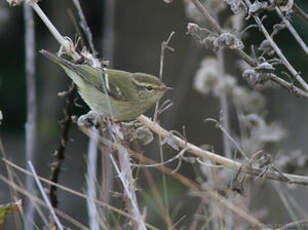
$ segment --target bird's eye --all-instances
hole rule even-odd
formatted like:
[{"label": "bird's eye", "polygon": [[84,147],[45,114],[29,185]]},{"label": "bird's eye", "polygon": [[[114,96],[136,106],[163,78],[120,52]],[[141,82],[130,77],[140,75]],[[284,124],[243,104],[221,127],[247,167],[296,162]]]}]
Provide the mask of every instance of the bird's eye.
[{"label": "bird's eye", "polygon": [[153,88],[152,86],[147,86],[146,89],[150,91],[154,89]]}]

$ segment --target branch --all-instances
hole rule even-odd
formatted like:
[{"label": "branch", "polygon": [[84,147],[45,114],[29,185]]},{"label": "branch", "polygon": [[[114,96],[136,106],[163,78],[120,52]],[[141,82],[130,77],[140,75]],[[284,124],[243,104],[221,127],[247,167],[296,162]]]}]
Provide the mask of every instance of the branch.
[{"label": "branch", "polygon": [[[69,140],[68,134],[72,123],[72,119],[71,118],[73,114],[72,113],[74,105],[75,97],[75,93],[77,89],[76,85],[72,83],[72,84],[67,92],[66,91],[64,96],[68,97],[67,98],[67,104],[65,109],[64,112],[65,117],[63,122],[62,123],[64,127],[63,126],[63,131],[59,147],[57,149],[54,154],[55,159],[53,163],[51,165],[51,173],[50,180],[55,183],[58,183],[59,175],[61,171],[61,167],[64,159],[65,157],[65,152],[66,146]],[[57,195],[57,187],[53,185],[51,185],[49,190],[49,194],[52,206],[56,208],[58,204]]]},{"label": "branch", "polygon": [[308,92],[305,91],[297,87],[292,83],[290,83],[286,81],[279,77],[278,77],[274,74],[269,74],[268,76],[271,80],[275,82],[281,86],[285,88],[291,93],[295,94],[297,96],[301,97],[308,98]]},{"label": "branch", "polygon": [[[142,115],[137,118],[137,120],[163,138],[173,138],[173,144],[175,144],[182,149],[186,147],[187,151],[202,159],[208,159],[215,162],[225,166],[225,167],[237,170],[241,169],[243,173],[244,172],[251,175],[257,176],[264,170],[257,168],[253,167],[249,167],[241,163],[228,158],[224,157],[212,152],[204,150],[178,137],[171,133],[152,121],[147,117]],[[283,173],[281,175],[275,172],[270,172],[264,176],[266,178],[279,181],[284,182],[291,184],[308,185],[308,177],[291,174]],[[288,180],[285,179],[288,178]]]},{"label": "branch", "polygon": [[308,22],[308,14],[307,14],[298,6],[296,6],[298,5],[294,3],[293,6],[293,8],[292,8],[295,13],[296,13],[301,17],[307,22]]},{"label": "branch", "polygon": [[124,193],[126,194],[128,205],[129,203],[128,208],[130,213],[134,218],[135,225],[136,229],[140,230],[144,230],[146,229],[144,221],[139,209],[136,196],[134,182],[131,169],[131,165],[128,152],[124,146],[120,145],[118,150],[119,154],[119,159],[121,167],[121,172],[115,161],[112,154],[110,154],[110,158],[113,165],[122,183],[124,189]]},{"label": "branch", "polygon": [[279,8],[280,7],[275,7],[275,9],[277,13],[284,23],[290,32],[301,47],[306,54],[307,56],[308,54],[308,48],[305,43],[294,28],[287,18],[284,16]]}]

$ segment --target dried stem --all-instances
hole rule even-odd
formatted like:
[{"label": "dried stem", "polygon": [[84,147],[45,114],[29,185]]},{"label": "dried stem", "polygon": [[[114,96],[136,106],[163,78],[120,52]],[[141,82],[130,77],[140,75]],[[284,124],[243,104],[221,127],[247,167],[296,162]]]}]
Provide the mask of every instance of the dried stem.
[{"label": "dried stem", "polygon": [[[35,61],[35,29],[34,25],[33,12],[30,6],[23,4],[24,13],[25,33],[25,59],[27,97],[27,121],[25,126],[26,130],[26,161],[33,161],[35,157],[36,145],[37,138],[36,125],[37,116],[36,99],[35,68],[36,70]],[[33,224],[34,216],[34,206],[30,200],[27,205],[26,214],[26,218],[25,229],[30,230],[34,228]],[[27,191],[35,191],[34,184],[33,180],[29,177],[26,177],[26,187]]]},{"label": "dried stem", "polygon": [[[261,20],[258,16],[254,14],[253,17],[259,27],[274,50],[285,66],[290,72],[293,76],[300,84],[305,90],[306,91],[308,91],[308,85],[303,79],[300,75],[293,67],[289,62],[280,49],[274,41],[266,29]],[[249,8],[251,5],[251,4],[250,0],[245,0],[246,3]]]},{"label": "dried stem", "polygon": [[128,151],[121,144],[118,149],[119,154],[118,154],[121,167],[121,172],[117,165],[112,155],[113,154],[109,155],[112,163],[122,183],[124,189],[124,193],[126,194],[129,212],[134,218],[135,225],[136,229],[141,230],[145,230],[146,228],[143,218],[139,210],[136,196],[134,182],[132,174]]},{"label": "dried stem", "polygon": [[296,13],[301,17],[307,22],[308,22],[308,14],[306,14],[295,2],[293,5],[293,8],[292,8],[295,13]]},{"label": "dried stem", "polygon": [[[60,189],[76,196],[83,199],[92,199],[87,196],[87,195],[59,184],[53,182],[45,178],[38,176],[38,179],[43,182],[48,184],[51,185],[55,186]],[[102,206],[106,207],[112,211],[124,217],[130,218],[133,219],[133,217],[121,209],[119,209],[106,203],[101,201],[102,200],[93,199],[96,204]],[[33,177],[33,173],[32,173],[28,170],[27,170],[4,158],[1,159],[8,165],[8,166],[17,170],[25,174]],[[16,186],[5,178],[4,176],[0,175],[0,179],[13,186],[17,188]],[[158,229],[153,226],[149,224],[145,224],[148,228],[158,230]],[[108,144],[113,144],[108,140],[107,140]],[[17,190],[21,192],[21,189]]]},{"label": "dried stem", "polygon": [[271,80],[275,82],[281,86],[285,88],[291,93],[295,94],[297,96],[301,97],[308,98],[308,92],[306,92],[303,90],[297,87],[292,83],[290,83],[286,81],[281,78],[280,78],[273,74],[269,74],[268,76]]},{"label": "dried stem", "polygon": [[80,25],[84,32],[87,38],[88,43],[90,47],[91,53],[95,56],[97,55],[97,51],[95,50],[95,46],[94,46],[92,33],[89,27],[83,12],[81,7],[80,4],[79,0],[73,0],[73,2],[78,12],[80,20]]},{"label": "dried stem", "polygon": [[76,61],[80,59],[81,56],[75,51],[74,46],[70,41],[62,36],[54,26],[36,2],[35,0],[29,0],[25,2],[28,3],[35,11],[42,20],[58,42],[59,42],[66,52],[70,54],[72,58]]},{"label": "dried stem", "polygon": [[[87,171],[86,180],[87,178],[87,195],[92,199],[87,199],[87,207],[89,219],[90,227],[93,230],[98,230],[100,229],[98,220],[100,219],[99,215],[98,210],[94,201],[92,200],[97,198],[96,178],[97,166],[97,157],[98,153],[97,148],[97,139],[99,135],[99,131],[94,127],[92,127],[94,135],[90,138],[88,148]],[[83,31],[86,36],[92,54],[95,56],[97,55],[97,51],[96,51],[94,46],[92,33],[89,27],[79,1],[80,0],[72,0],[78,12],[80,20],[79,24]],[[101,221],[104,222],[104,220]]]},{"label": "dried stem", "polygon": [[32,173],[36,183],[46,204],[59,230],[64,230],[61,223],[56,215],[54,210],[54,206],[52,206],[45,192],[43,187],[33,166],[31,162],[32,161],[29,161],[27,162]]},{"label": "dried stem", "polygon": [[[114,43],[115,37],[114,28],[115,20],[116,0],[105,0],[103,6],[103,30],[102,47],[101,49],[104,60],[108,60],[108,67],[111,68],[113,67],[114,47]],[[108,203],[111,199],[111,195],[110,191],[114,190],[113,189],[114,183],[114,173],[112,164],[108,154],[113,151],[108,147],[104,149],[107,154],[103,154],[101,160],[102,175],[101,184],[101,198],[104,202]],[[103,215],[107,216],[106,210],[104,207],[101,211]]]},{"label": "dried stem", "polygon": [[[222,125],[227,134],[231,133],[230,132],[229,117],[229,108],[227,98],[227,94],[225,90],[223,90],[219,98],[220,99],[221,115]],[[218,54],[219,72],[219,77],[223,79],[225,78],[224,63],[224,50],[221,48],[222,49],[218,50]],[[227,158],[231,158],[232,156],[232,152],[231,145],[229,139],[225,133],[223,133],[223,143],[225,155]]]},{"label": "dried stem", "polygon": [[275,7],[275,9],[277,13],[287,27],[290,32],[301,47],[306,54],[307,56],[308,54],[308,48],[305,43],[297,32],[287,18],[284,16],[279,8],[280,7]]},{"label": "dried stem", "polygon": [[[213,17],[209,14],[207,9],[201,4],[199,0],[190,0],[201,13],[204,17],[206,21],[210,23],[211,27],[212,26],[216,33],[221,34],[224,32],[222,28],[221,28]],[[234,49],[233,51],[241,58],[246,61],[249,65],[254,66],[258,65],[257,64],[257,62],[253,59],[250,56],[240,49]]]},{"label": "dried stem", "polygon": [[[89,141],[88,151],[87,172],[87,193],[88,197],[97,199],[96,185],[95,181],[96,183],[97,159],[97,140],[99,133],[98,131],[94,126],[93,129],[94,136],[91,137]],[[90,226],[92,230],[99,230],[99,224],[98,222],[99,216],[95,202],[91,199],[87,199],[87,205],[89,218]]]},{"label": "dried stem", "polygon": [[[262,169],[251,167],[246,166],[234,160],[224,157],[212,152],[204,150],[176,136],[163,128],[156,123],[152,121],[144,115],[140,115],[137,119],[139,121],[144,125],[163,138],[173,138],[174,142],[178,147],[183,148],[187,147],[187,151],[202,159],[207,159],[225,166],[225,167],[237,170],[241,169],[243,173],[244,172],[253,175],[258,176],[262,171]],[[269,179],[276,180],[284,182],[291,184],[308,185],[308,177],[304,176],[301,176],[293,174],[282,173],[282,175],[275,172],[268,172],[264,177]],[[288,178],[288,180],[285,179]]]}]

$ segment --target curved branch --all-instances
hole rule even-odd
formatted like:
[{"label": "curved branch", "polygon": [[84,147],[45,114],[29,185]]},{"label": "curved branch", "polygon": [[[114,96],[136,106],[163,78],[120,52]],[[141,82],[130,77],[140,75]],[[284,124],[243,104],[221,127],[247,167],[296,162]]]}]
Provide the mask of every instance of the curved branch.
[{"label": "curved branch", "polygon": [[[244,172],[253,175],[259,175],[263,170],[258,168],[253,167],[249,167],[237,161],[232,160],[209,151],[204,150],[176,136],[163,128],[156,123],[152,121],[147,117],[142,115],[136,119],[144,125],[149,128],[158,135],[164,138],[169,137],[173,138],[176,145],[182,148],[187,147],[187,151],[193,154],[202,159],[206,158],[210,160],[223,165],[226,167],[237,170],[241,168],[242,172]],[[270,172],[264,176],[268,179],[276,180],[293,184],[308,185],[308,177],[291,174],[283,173],[281,175],[275,172]],[[288,177],[288,180],[284,179]]]}]

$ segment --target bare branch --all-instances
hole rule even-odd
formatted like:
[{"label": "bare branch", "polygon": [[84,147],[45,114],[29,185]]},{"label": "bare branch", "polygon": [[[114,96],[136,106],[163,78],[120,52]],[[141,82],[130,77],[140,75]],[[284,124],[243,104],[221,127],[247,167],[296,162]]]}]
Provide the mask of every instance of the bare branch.
[{"label": "bare branch", "polygon": [[[202,159],[208,159],[212,161],[233,169],[238,170],[241,168],[242,172],[257,176],[262,172],[262,169],[251,167],[244,166],[239,162],[232,160],[209,151],[204,150],[172,134],[145,116],[141,115],[136,119],[144,125],[160,136],[164,138],[166,137],[173,138],[175,143],[180,147],[184,149],[187,145],[187,151],[193,154]],[[279,181],[286,182],[291,184],[308,185],[308,177],[291,174],[284,173],[282,178],[281,175],[275,172],[269,172],[266,176],[266,178]],[[287,182],[283,177],[288,178]]]}]

